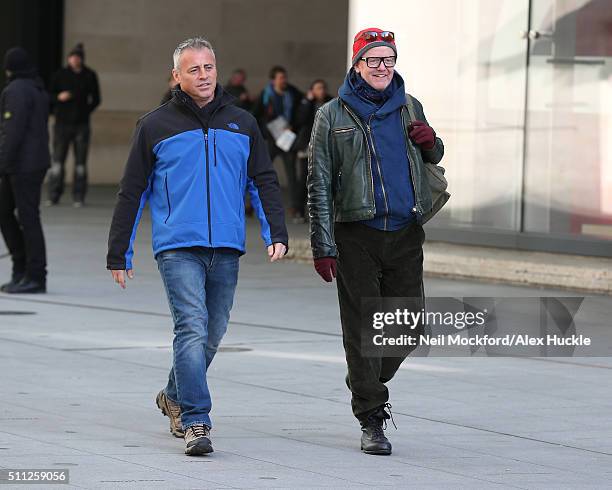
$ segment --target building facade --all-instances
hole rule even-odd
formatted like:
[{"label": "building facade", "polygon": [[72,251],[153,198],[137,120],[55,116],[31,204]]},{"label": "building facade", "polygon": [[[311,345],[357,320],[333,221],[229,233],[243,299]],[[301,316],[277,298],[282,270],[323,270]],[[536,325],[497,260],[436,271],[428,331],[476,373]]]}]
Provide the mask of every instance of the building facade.
[{"label": "building facade", "polygon": [[103,103],[93,116],[93,134],[89,171],[92,184],[117,184],[121,174],[136,118],[156,107],[166,87],[174,46],[185,37],[202,34],[211,40],[219,58],[219,80],[224,83],[233,69],[243,67],[249,74],[247,85],[254,96],[264,87],[270,66],[280,64],[288,68],[290,81],[305,91],[313,79],[324,78],[334,94],[350,64],[352,36],[364,27],[379,26],[395,32],[399,51],[398,68],[409,90],[423,102],[430,122],[447,144],[444,164],[453,196],[442,212],[427,225],[429,238],[485,245],[612,256],[612,21],[611,0],[333,0],[104,0],[5,0],[0,28],[2,47],[20,43],[33,52],[46,79],[78,41],[85,43],[86,61],[99,73]]},{"label": "building facade", "polygon": [[428,226],[430,238],[480,244],[612,256],[612,30],[612,4],[607,0],[429,0],[379,1],[351,0],[349,7],[349,33],[368,26],[381,26],[396,33],[399,55],[397,68],[406,80],[407,88],[423,102],[430,122],[446,143],[445,165],[452,195],[447,207]]}]

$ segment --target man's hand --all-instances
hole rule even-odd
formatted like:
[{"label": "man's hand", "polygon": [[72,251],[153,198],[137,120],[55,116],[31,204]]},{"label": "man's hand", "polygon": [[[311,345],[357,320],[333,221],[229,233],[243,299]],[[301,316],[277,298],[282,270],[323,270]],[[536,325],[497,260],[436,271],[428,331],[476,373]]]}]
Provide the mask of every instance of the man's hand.
[{"label": "man's hand", "polygon": [[65,102],[71,99],[72,97],[72,95],[70,91],[63,91],[58,94],[57,99],[61,102]]},{"label": "man's hand", "polygon": [[317,273],[327,282],[332,282],[336,275],[336,257],[323,257],[321,258],[314,259],[314,266]]},{"label": "man's hand", "polygon": [[283,258],[287,250],[286,246],[282,243],[275,243],[267,247],[268,256],[270,257],[270,262],[274,262]]},{"label": "man's hand", "polygon": [[114,282],[120,285],[122,289],[126,289],[126,281],[125,277],[127,271],[127,276],[130,280],[134,278],[134,273],[132,269],[126,271],[124,270],[111,270],[111,272]]},{"label": "man's hand", "polygon": [[424,149],[429,150],[433,148],[435,144],[436,133],[433,129],[423,121],[414,120],[411,124],[409,128],[409,136],[415,143],[419,145]]}]

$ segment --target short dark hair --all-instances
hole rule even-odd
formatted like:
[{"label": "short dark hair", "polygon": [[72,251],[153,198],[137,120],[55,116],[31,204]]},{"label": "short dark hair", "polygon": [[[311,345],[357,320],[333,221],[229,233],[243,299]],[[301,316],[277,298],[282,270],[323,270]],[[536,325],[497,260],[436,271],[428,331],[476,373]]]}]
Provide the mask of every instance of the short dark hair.
[{"label": "short dark hair", "polygon": [[274,79],[278,73],[282,73],[287,74],[287,70],[282,66],[278,65],[271,67],[269,74],[269,79]]},{"label": "short dark hair", "polygon": [[325,80],[321,79],[315,79],[312,83],[311,82],[310,89],[313,89],[315,85],[319,83],[323,84],[326,89],[327,89],[327,84]]}]

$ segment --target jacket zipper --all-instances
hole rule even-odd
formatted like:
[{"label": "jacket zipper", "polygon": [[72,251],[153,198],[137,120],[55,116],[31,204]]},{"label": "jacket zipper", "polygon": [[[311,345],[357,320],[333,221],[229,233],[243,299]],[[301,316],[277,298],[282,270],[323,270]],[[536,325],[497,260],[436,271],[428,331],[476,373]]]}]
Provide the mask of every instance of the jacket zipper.
[{"label": "jacket zipper", "polygon": [[214,165],[216,168],[217,164],[217,151],[216,134],[216,130],[213,129],[213,138],[214,156]]},{"label": "jacket zipper", "polygon": [[347,127],[349,128],[335,128],[331,131],[335,134],[341,134],[350,132],[354,132],[356,128],[352,127]]},{"label": "jacket zipper", "polygon": [[[413,159],[410,154],[410,148],[412,144],[408,135],[407,128],[406,129],[404,118],[402,116],[402,124],[404,131],[405,136],[406,134],[407,151],[409,163],[409,167],[410,173],[413,189],[413,193],[415,200],[415,206],[413,209],[413,213],[419,211],[419,204],[417,201],[416,184],[415,186],[414,176]],[[401,110],[403,114],[405,110],[403,106]]]},{"label": "jacket zipper", "polygon": [[205,155],[206,173],[206,182],[207,204],[208,226],[208,234],[210,246],[212,247],[212,236],[211,213],[211,209],[210,202],[211,204],[210,187],[210,173],[208,135],[209,127],[216,113],[222,106],[216,108],[210,116],[208,125],[204,124],[196,111],[187,103],[183,102],[186,107],[193,113],[200,124],[204,133],[205,147],[206,157]]},{"label": "jacket zipper", "polygon": [[164,181],[168,207],[168,214],[164,222],[166,224],[171,214],[171,204],[169,194],[167,173],[166,172]]},{"label": "jacket zipper", "polygon": [[[370,190],[374,207],[374,216],[376,212],[376,206],[374,192],[374,185],[371,164],[371,157],[370,153],[369,146],[366,141],[366,153],[367,157],[366,168],[369,169],[371,187]],[[367,139],[367,134],[360,120],[344,102],[340,100],[340,103],[342,106],[353,119],[358,126],[361,130],[365,138]]]},{"label": "jacket zipper", "polygon": [[387,197],[382,173],[379,161],[376,152],[375,145],[373,137],[371,130],[370,122],[374,116],[373,114],[369,119],[367,126],[368,136],[369,134],[372,146],[372,150],[376,161],[378,173],[380,178],[383,195],[383,199],[385,204],[385,208],[386,214],[383,220],[383,228],[386,232],[387,228],[389,211],[389,206],[387,201]]},{"label": "jacket zipper", "polygon": [[209,158],[208,131],[208,128],[204,134],[205,143],[206,163],[206,180],[207,202],[208,225],[209,243],[212,248],[212,236],[211,215],[210,202],[211,204],[210,193],[210,181]]}]

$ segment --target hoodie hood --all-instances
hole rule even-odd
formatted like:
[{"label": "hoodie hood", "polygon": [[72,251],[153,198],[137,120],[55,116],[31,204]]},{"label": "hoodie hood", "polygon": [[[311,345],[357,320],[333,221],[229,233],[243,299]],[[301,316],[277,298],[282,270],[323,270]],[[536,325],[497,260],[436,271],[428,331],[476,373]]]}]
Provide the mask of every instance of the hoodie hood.
[{"label": "hoodie hood", "polygon": [[378,91],[369,86],[365,81],[352,67],[347,74],[343,83],[339,89],[338,93],[340,98],[363,119],[368,119],[373,113],[382,116],[394,112],[403,106],[406,102],[406,95],[404,81],[397,71],[395,72],[392,80],[388,87],[383,91]]}]

